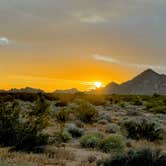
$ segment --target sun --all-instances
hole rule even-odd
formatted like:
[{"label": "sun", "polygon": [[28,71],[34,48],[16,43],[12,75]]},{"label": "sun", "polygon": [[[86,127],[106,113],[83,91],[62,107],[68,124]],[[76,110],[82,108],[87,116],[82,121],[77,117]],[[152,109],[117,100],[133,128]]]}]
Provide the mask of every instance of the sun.
[{"label": "sun", "polygon": [[102,83],[97,81],[95,83],[94,81],[94,86],[97,88],[101,88],[102,87]]}]

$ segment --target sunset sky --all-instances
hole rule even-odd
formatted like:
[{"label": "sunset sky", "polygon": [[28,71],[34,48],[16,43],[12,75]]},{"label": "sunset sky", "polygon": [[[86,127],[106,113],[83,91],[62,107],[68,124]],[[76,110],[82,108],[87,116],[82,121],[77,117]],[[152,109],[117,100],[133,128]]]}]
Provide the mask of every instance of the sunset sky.
[{"label": "sunset sky", "polygon": [[0,72],[1,78],[0,85],[0,89],[19,88],[28,86],[43,89],[47,91],[52,91],[56,89],[66,89],[75,87],[81,90],[87,90],[93,87],[93,83],[97,81],[101,82],[105,85],[110,82],[114,81],[120,83],[126,81],[147,68],[151,68],[160,73],[166,73],[166,0],[0,0]]}]

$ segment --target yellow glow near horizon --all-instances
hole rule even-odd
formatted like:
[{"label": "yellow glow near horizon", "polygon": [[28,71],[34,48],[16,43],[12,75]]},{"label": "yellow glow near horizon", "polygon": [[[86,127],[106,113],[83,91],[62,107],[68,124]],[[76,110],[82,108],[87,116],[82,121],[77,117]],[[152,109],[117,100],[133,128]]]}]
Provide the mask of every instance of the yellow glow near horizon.
[{"label": "yellow glow near horizon", "polygon": [[97,81],[95,82],[94,83],[95,87],[97,88],[101,88],[102,87],[102,83]]}]

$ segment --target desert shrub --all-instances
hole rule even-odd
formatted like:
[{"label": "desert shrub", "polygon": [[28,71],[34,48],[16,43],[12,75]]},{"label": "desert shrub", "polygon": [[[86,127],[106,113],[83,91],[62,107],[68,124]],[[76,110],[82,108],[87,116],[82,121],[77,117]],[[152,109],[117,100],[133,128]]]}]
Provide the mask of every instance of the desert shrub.
[{"label": "desert shrub", "polygon": [[[13,165],[18,166],[32,166],[32,164],[31,163],[23,162],[18,162],[20,163],[16,163]],[[4,161],[0,161],[0,166],[14,166],[12,165],[14,164],[10,164]]]},{"label": "desert shrub", "polygon": [[63,101],[57,101],[59,102],[55,103],[55,106],[58,107],[65,107],[69,104],[67,102]]},{"label": "desert shrub", "polygon": [[93,105],[97,106],[101,105],[105,105],[106,103],[105,97],[102,95],[92,94],[94,95],[90,94],[92,95],[87,95],[86,98],[87,101]]},{"label": "desert shrub", "polygon": [[69,111],[65,109],[63,109],[61,110],[56,112],[55,116],[57,121],[60,123],[65,123],[69,118]]},{"label": "desert shrub", "polygon": [[45,100],[40,94],[38,100],[36,103],[33,111],[29,112],[23,117],[22,114],[21,110],[18,103],[14,102],[11,106],[7,104],[1,103],[0,106],[0,144],[4,146],[11,146],[15,149],[18,150],[22,150],[31,151],[36,146],[38,146],[46,144],[48,140],[48,135],[42,133],[43,129],[44,129],[48,126],[49,114],[48,108],[48,104]]},{"label": "desert shrub", "polygon": [[138,140],[141,139],[145,139],[149,141],[161,140],[163,137],[162,138],[163,132],[163,130],[159,127],[156,125],[156,123],[149,121],[151,120],[141,119],[131,119],[133,120],[129,120],[125,122],[124,123],[123,125],[127,131],[127,137],[130,138]]},{"label": "desert shrub", "polygon": [[98,121],[102,120],[106,120],[108,122],[112,122],[112,119],[110,115],[105,113],[101,113],[100,115],[99,113]]},{"label": "desert shrub", "polygon": [[153,113],[157,113],[166,114],[166,106],[164,101],[165,99],[158,98],[156,99],[155,97],[154,99],[148,100],[145,104],[145,110],[146,110]]},{"label": "desert shrub", "polygon": [[144,149],[136,150],[137,151],[131,150],[130,150],[126,153],[128,154],[117,154],[110,159],[101,160],[97,161],[97,166],[141,166],[165,166],[166,164],[166,154],[162,153],[158,150],[153,150],[145,148]]},{"label": "desert shrub", "polygon": [[141,99],[138,98],[133,101],[132,102],[133,105],[139,106],[143,105],[143,101],[142,103]]},{"label": "desert shrub", "polygon": [[72,139],[70,138],[72,138],[70,134],[67,130],[63,129],[62,130],[54,133],[54,134],[50,139],[50,144],[53,144],[66,143]]},{"label": "desert shrub", "polygon": [[126,105],[125,102],[120,102],[119,105],[121,108],[125,108]]},{"label": "desert shrub", "polygon": [[99,143],[99,149],[103,151],[104,152],[114,152],[121,151],[123,150],[125,146],[125,142],[122,136],[115,134],[113,134],[109,136],[102,139]]},{"label": "desert shrub", "polygon": [[151,109],[151,112],[155,113],[158,114],[156,113],[166,114],[166,106],[164,105],[161,105],[157,106]]},{"label": "desert shrub", "polygon": [[120,126],[116,124],[112,123],[111,123],[107,125],[106,128],[106,132],[109,133],[119,133],[120,131]]},{"label": "desert shrub", "polygon": [[78,127],[74,124],[69,124],[66,128],[66,129],[72,136],[73,137],[81,137],[83,135],[84,131],[84,129]]},{"label": "desert shrub", "polygon": [[99,143],[103,137],[100,133],[89,133],[81,137],[80,142],[81,146],[85,148],[97,148],[97,147]]},{"label": "desert shrub", "polygon": [[96,121],[98,117],[98,113],[96,109],[95,110],[94,106],[87,102],[82,102],[76,109],[76,114],[78,118],[82,121],[86,123],[91,123]]},{"label": "desert shrub", "polygon": [[155,93],[154,92],[153,97],[156,98],[160,97],[160,94]]},{"label": "desert shrub", "polygon": [[17,131],[20,126],[19,119],[20,109],[18,109],[18,104],[19,103],[15,102],[11,105],[13,106],[9,106],[6,104],[1,103],[0,106],[0,144],[6,146],[11,146],[15,144],[16,144],[17,140]]},{"label": "desert shrub", "polygon": [[98,124],[102,124],[103,125],[108,124],[108,121],[105,119],[100,119],[99,121],[98,119]]}]

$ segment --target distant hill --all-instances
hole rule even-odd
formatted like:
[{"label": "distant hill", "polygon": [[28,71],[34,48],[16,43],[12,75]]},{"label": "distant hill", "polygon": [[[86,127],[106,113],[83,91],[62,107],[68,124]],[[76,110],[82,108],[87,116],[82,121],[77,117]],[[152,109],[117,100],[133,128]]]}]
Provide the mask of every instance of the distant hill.
[{"label": "distant hill", "polygon": [[37,89],[29,87],[25,87],[25,88],[18,89],[14,88],[4,92],[15,93],[40,93],[45,92],[43,90],[39,89]]},{"label": "distant hill", "polygon": [[71,88],[73,89],[60,90],[53,91],[55,92],[53,93],[64,94],[74,94],[80,92],[75,88]]},{"label": "distant hill", "polygon": [[103,87],[102,93],[106,94],[110,94],[114,93],[119,94],[134,94],[147,95],[151,95],[155,93],[163,95],[166,95],[166,75],[162,74],[159,74],[154,71],[150,69],[148,69],[132,79],[132,80],[126,82],[121,84],[112,83],[108,84],[104,89]]}]

